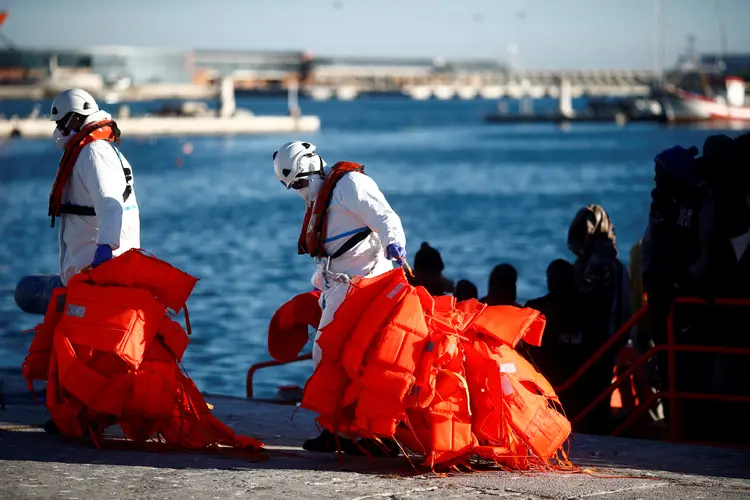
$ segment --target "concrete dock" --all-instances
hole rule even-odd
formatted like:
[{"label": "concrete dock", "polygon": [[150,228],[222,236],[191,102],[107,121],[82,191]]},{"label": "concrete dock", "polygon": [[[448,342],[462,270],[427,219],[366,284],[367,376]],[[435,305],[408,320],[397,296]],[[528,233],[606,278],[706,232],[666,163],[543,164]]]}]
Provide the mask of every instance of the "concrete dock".
[{"label": "concrete dock", "polygon": [[[231,117],[160,117],[152,116],[115,119],[124,136],[128,137],[151,136],[232,135],[270,133],[313,132],[320,130],[320,119],[316,116],[271,116],[242,115]],[[45,138],[51,137],[55,126],[52,121],[41,119],[14,119],[9,120],[0,120],[0,137]]]},{"label": "concrete dock", "polygon": [[43,406],[35,406],[30,396],[19,393],[20,381],[4,378],[5,408],[0,410],[0,498],[117,499],[121,498],[198,499],[248,498],[395,499],[500,497],[518,499],[641,499],[680,500],[691,498],[750,499],[750,451],[681,445],[626,439],[580,435],[572,438],[572,461],[583,470],[578,473],[522,473],[501,471],[487,463],[473,463],[474,472],[437,474],[422,468],[414,469],[405,458],[371,459],[342,455],[340,464],[336,454],[315,454],[301,450],[302,441],[318,434],[310,412],[276,404],[219,396],[206,397],[215,407],[214,414],[237,431],[264,440],[267,450],[260,455],[153,451],[139,451],[121,441],[110,442],[110,449],[96,449],[89,439],[75,440],[46,433],[40,428],[48,418]]}]

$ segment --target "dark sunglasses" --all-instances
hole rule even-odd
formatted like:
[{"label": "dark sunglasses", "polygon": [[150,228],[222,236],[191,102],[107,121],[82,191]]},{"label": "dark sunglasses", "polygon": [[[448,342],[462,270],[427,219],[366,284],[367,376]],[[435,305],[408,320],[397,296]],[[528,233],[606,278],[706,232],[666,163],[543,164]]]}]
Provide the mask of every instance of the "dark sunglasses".
[{"label": "dark sunglasses", "polygon": [[[320,173],[317,171],[310,171],[297,175],[294,181],[287,186],[284,181],[280,181],[282,185],[289,189],[299,190],[309,186],[309,179],[305,178]],[[288,169],[283,169],[282,174],[287,177],[292,171]],[[273,153],[272,159],[275,161],[278,151]],[[313,156],[312,154],[305,156]]]},{"label": "dark sunglasses", "polygon": [[[313,171],[300,174],[287,186],[284,181],[279,181],[288,189],[293,189],[298,190],[309,186],[309,179],[306,178],[319,173],[318,171],[317,171]],[[281,171],[285,176],[290,174],[291,170],[285,169]]]},{"label": "dark sunglasses", "polygon": [[280,181],[282,185],[283,185],[288,189],[292,189],[297,190],[302,189],[309,186],[309,179],[305,179],[303,178],[301,179],[297,179],[295,180],[287,186],[283,181]]},{"label": "dark sunglasses", "polygon": [[67,136],[70,131],[69,129],[70,123],[74,115],[71,111],[59,120],[55,121],[56,127],[58,129],[62,132]]}]

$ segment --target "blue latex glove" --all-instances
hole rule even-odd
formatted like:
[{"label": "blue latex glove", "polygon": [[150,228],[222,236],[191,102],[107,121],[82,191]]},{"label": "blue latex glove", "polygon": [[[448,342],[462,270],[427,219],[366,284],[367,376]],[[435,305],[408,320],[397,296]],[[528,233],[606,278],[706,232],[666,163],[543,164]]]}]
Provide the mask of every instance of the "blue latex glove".
[{"label": "blue latex glove", "polygon": [[92,264],[92,267],[96,267],[106,261],[112,259],[112,248],[108,245],[98,245],[96,250]]},{"label": "blue latex glove", "polygon": [[402,265],[406,257],[406,250],[400,244],[396,243],[392,243],[386,247],[386,253],[390,259],[395,260],[401,265]]},{"label": "blue latex glove", "polygon": [[657,174],[665,174],[676,179],[682,180],[686,180],[692,177],[692,167],[695,157],[698,153],[698,149],[694,146],[686,149],[681,146],[675,146],[658,153],[654,159],[656,166]]}]

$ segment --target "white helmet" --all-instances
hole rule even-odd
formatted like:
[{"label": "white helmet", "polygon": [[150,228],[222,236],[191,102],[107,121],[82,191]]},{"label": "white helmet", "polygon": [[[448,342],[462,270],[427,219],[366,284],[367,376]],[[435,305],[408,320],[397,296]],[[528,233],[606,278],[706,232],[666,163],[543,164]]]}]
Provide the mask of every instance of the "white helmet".
[{"label": "white helmet", "polygon": [[98,111],[98,106],[94,99],[89,93],[82,89],[75,88],[62,91],[54,100],[51,108],[50,119],[53,121],[58,121],[64,118],[67,114],[71,112],[79,114],[83,116],[88,116]]},{"label": "white helmet", "polygon": [[317,154],[315,145],[307,142],[296,141],[285,144],[277,151],[273,155],[274,168],[276,175],[285,187],[290,188],[299,189],[294,185],[296,181],[307,180],[307,178],[317,173],[323,176],[323,168],[326,164],[321,157]]}]

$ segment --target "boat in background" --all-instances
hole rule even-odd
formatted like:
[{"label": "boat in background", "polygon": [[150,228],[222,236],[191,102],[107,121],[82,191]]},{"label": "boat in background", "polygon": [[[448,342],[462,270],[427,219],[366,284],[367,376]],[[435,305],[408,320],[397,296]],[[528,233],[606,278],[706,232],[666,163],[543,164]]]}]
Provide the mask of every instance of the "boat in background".
[{"label": "boat in background", "polygon": [[741,78],[732,76],[726,77],[719,74],[709,75],[699,72],[683,74],[678,84],[666,84],[659,98],[668,122],[739,121],[750,123],[750,103],[746,98],[746,82]]}]

